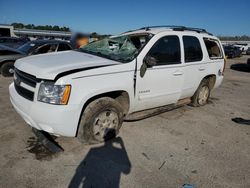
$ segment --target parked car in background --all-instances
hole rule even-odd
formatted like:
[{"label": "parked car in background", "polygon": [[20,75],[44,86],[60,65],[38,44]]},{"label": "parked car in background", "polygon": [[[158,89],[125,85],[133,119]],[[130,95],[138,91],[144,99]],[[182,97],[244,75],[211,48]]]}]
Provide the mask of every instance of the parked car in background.
[{"label": "parked car in background", "polygon": [[227,58],[231,58],[240,57],[242,54],[242,52],[239,47],[231,46],[233,45],[229,45],[227,46],[223,46],[225,54],[227,57]]},{"label": "parked car in background", "polygon": [[245,53],[250,46],[246,43],[238,43],[234,44],[235,47],[239,47],[241,51]]},{"label": "parked car in background", "polygon": [[249,46],[246,52],[246,55],[250,55],[250,48]]},{"label": "parked car in background", "polygon": [[29,38],[25,38],[9,37],[0,37],[0,45],[9,46],[7,47],[17,48],[29,41],[31,40]]},{"label": "parked car in background", "polygon": [[5,46],[0,46],[0,71],[3,76],[12,76],[14,72],[14,64],[17,59],[27,56],[32,55],[47,53],[52,52],[57,52],[61,51],[72,50],[71,46],[68,42],[64,41],[54,40],[35,40],[37,41],[32,41],[28,42],[16,49]]}]

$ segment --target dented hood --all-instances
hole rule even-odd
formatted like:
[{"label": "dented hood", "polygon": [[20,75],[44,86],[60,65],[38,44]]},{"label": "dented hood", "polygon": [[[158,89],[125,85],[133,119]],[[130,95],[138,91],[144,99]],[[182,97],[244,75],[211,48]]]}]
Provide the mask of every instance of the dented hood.
[{"label": "dented hood", "polygon": [[85,53],[76,51],[63,51],[65,52],[50,53],[39,55],[31,56],[20,59],[16,61],[15,66],[18,69],[22,71],[35,76],[38,78],[45,79],[54,80],[58,74],[70,71],[72,71],[80,69],[91,68],[103,66],[107,66],[111,65],[120,64],[119,62],[114,61],[104,58]]}]

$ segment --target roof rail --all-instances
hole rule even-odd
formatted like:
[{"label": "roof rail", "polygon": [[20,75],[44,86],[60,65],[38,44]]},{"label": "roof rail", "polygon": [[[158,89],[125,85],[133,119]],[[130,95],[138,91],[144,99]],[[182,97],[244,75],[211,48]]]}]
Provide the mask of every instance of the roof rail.
[{"label": "roof rail", "polygon": [[[199,33],[206,33],[210,35],[212,35],[212,34],[208,32],[204,29],[200,28],[187,27],[183,26],[171,25],[161,25],[157,26],[151,26],[143,27],[139,29],[128,31],[129,32],[135,31],[138,30],[144,30],[148,31],[153,28],[166,28],[173,29],[175,31],[193,31]],[[126,31],[125,33],[127,33]]]}]

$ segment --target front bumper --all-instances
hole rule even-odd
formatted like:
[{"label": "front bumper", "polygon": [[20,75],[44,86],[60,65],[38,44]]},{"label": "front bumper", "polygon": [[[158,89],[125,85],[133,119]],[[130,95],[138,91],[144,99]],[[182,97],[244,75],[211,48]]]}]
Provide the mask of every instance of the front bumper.
[{"label": "front bumper", "polygon": [[77,105],[56,105],[48,104],[36,101],[30,101],[26,99],[19,95],[16,91],[13,83],[9,86],[10,100],[12,104],[15,109],[25,121],[28,124],[32,127],[36,128],[36,129],[45,131],[52,134],[72,137],[76,136],[77,128],[80,115],[82,109]]}]

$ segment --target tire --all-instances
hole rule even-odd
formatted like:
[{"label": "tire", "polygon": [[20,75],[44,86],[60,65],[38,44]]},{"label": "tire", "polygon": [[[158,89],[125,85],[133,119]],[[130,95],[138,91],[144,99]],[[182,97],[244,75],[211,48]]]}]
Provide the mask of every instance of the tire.
[{"label": "tire", "polygon": [[204,79],[200,84],[197,90],[191,99],[191,105],[195,107],[201,106],[205,106],[203,105],[207,104],[208,100],[210,96],[210,92],[211,90],[209,86],[209,81],[208,79]]},{"label": "tire", "polygon": [[77,136],[79,140],[83,143],[94,144],[106,141],[115,137],[119,132],[119,130],[123,122],[123,110],[120,104],[115,100],[111,98],[107,97],[103,97],[95,100],[88,105],[82,114],[81,118],[78,132]]},{"label": "tire", "polygon": [[14,72],[14,62],[5,62],[1,67],[1,72],[2,76],[6,77],[10,77],[13,76]]}]

